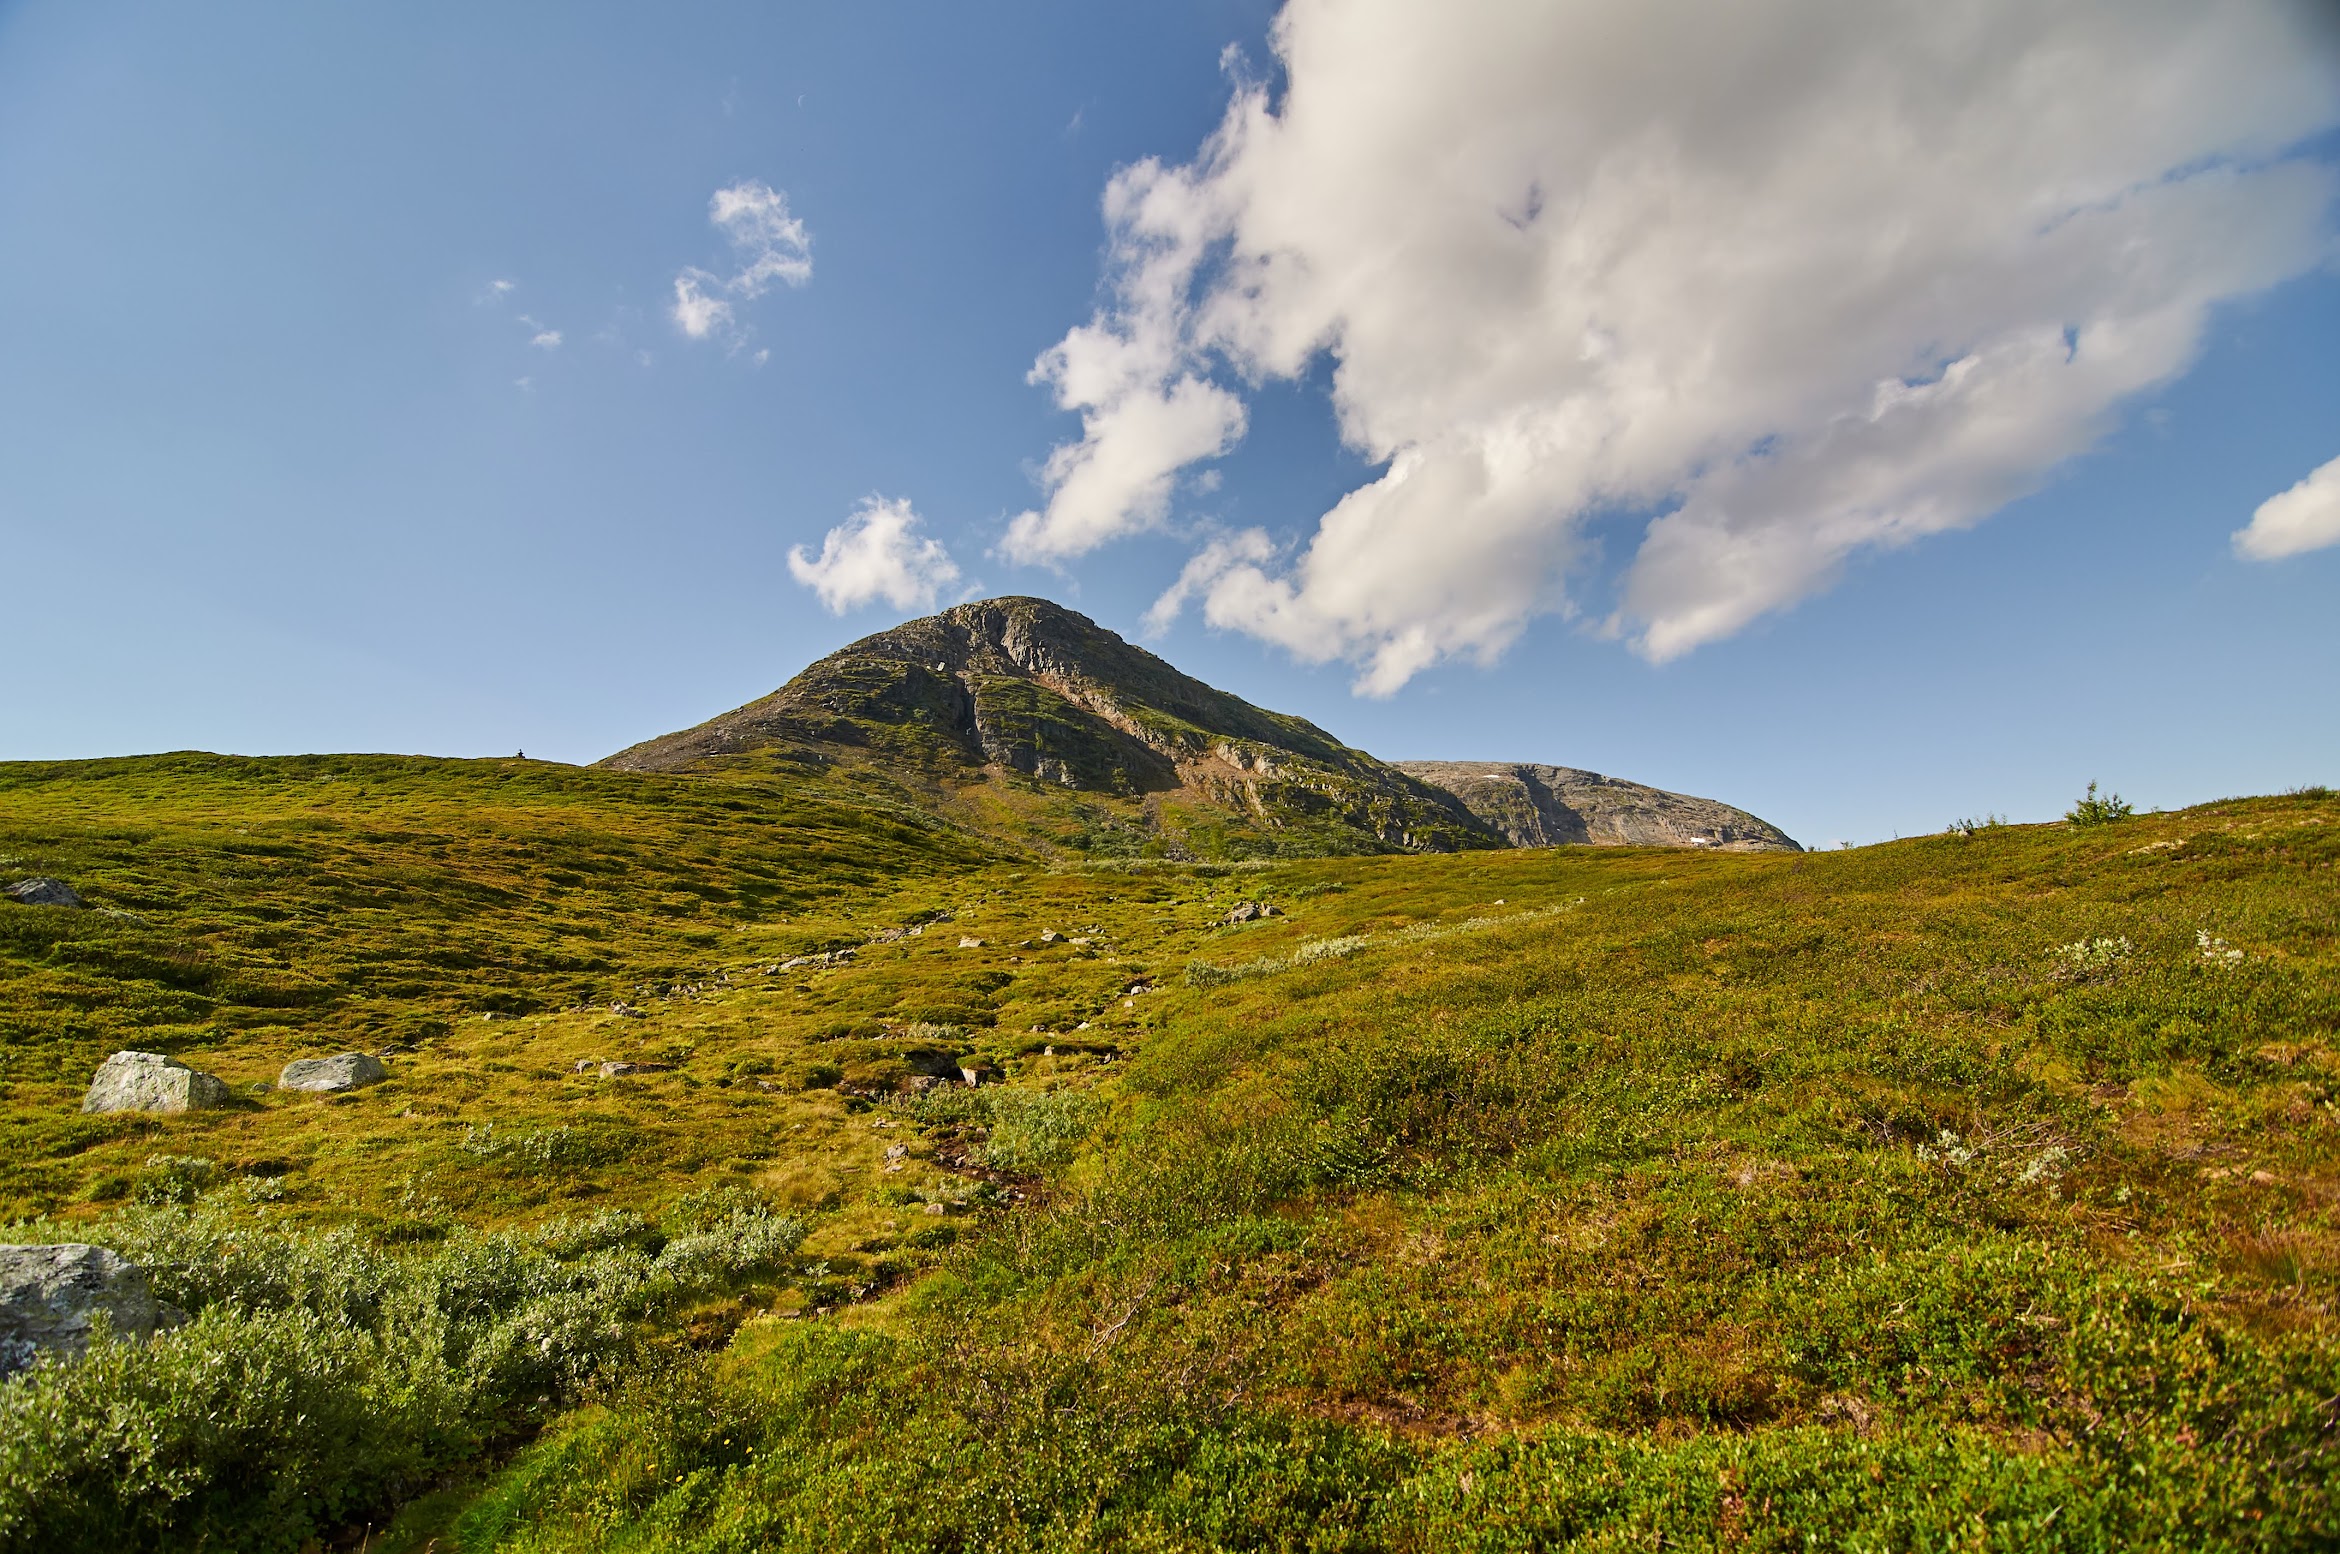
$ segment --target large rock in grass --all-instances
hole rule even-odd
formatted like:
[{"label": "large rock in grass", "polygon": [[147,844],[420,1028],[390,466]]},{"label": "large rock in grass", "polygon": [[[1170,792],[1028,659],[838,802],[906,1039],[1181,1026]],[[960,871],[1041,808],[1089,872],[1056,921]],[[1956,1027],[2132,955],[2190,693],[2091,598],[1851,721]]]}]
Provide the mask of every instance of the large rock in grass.
[{"label": "large rock in grass", "polygon": [[115,1336],[140,1340],[187,1321],[187,1314],[154,1298],[145,1271],[111,1250],[84,1244],[54,1245],[0,1245],[0,1377],[25,1368],[44,1352],[77,1356],[85,1352],[100,1312]]},{"label": "large rock in grass", "polygon": [[26,905],[80,908],[87,904],[65,881],[49,877],[35,877],[10,884],[0,892],[12,901]]},{"label": "large rock in grass", "polygon": [[287,1064],[280,1073],[278,1089],[307,1093],[336,1093],[345,1092],[380,1082],[387,1077],[385,1068],[376,1058],[361,1052],[347,1052],[330,1057],[299,1059]]},{"label": "large rock in grass", "polygon": [[226,1084],[215,1076],[193,1069],[164,1054],[122,1050],[109,1057],[98,1069],[81,1108],[86,1114],[127,1111],[178,1113],[224,1106],[229,1096]]}]

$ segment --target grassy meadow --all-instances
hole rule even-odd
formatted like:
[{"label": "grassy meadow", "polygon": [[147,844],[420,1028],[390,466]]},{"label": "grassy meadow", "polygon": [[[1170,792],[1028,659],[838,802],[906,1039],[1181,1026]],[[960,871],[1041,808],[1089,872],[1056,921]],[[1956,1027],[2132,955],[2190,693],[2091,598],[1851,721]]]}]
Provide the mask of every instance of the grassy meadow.
[{"label": "grassy meadow", "polygon": [[[0,906],[0,1191],[17,1240],[97,1240],[138,1256],[190,1326],[0,1385],[0,1547],[439,1550],[1871,1548],[2309,1548],[2339,1543],[2340,799],[2314,792],[2089,825],[2001,826],[1821,855],[1584,849],[1207,864],[1051,860],[781,774],[653,777],[516,762],[181,757],[0,768],[0,875],[60,874],[93,910]],[[81,1117],[88,1073],[118,1046],[169,1051],[230,1081],[234,1106],[188,1117]],[[264,1089],[290,1057],[385,1051],[389,1081],[333,1100]],[[1229,926],[1231,907],[1264,899],[1279,915]]]}]

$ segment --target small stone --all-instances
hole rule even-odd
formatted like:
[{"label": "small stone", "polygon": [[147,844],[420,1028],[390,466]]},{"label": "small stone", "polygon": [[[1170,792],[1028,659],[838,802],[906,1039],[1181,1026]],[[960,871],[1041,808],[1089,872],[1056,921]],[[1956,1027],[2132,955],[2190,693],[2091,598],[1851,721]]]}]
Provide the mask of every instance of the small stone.
[{"label": "small stone", "polygon": [[387,1078],[385,1067],[373,1056],[360,1052],[347,1052],[329,1057],[293,1060],[280,1073],[278,1084],[281,1089],[306,1093],[342,1093],[378,1083]]},{"label": "small stone", "polygon": [[599,1072],[602,1077],[616,1077],[634,1074],[640,1071],[640,1066],[630,1062],[612,1061],[602,1063],[599,1067]]},{"label": "small stone", "polygon": [[1039,936],[1039,942],[1046,944],[1053,944],[1059,942],[1063,936],[1053,929],[1046,929]]},{"label": "small stone", "polygon": [[959,1072],[965,1084],[970,1087],[977,1086],[980,1082],[980,1071],[973,1067],[961,1066]]},{"label": "small stone", "polygon": [[573,1064],[571,1073],[584,1073],[592,1071],[598,1066],[595,1060],[587,1059],[580,1059]]},{"label": "small stone", "polygon": [[96,1072],[82,1106],[83,1113],[134,1111],[177,1113],[223,1106],[229,1097],[226,1084],[213,1075],[195,1070],[164,1054],[136,1051],[119,1051],[107,1059]]},{"label": "small stone", "polygon": [[11,884],[0,891],[9,899],[24,905],[77,908],[86,907],[85,901],[64,881],[50,877],[35,877]]},{"label": "small stone", "polygon": [[904,1159],[909,1152],[906,1144],[896,1143],[889,1146],[884,1153],[884,1159],[889,1162],[895,1162]]},{"label": "small stone", "polygon": [[963,949],[981,949],[984,945],[985,941],[979,937],[971,936],[962,936],[959,942],[959,947]]},{"label": "small stone", "polygon": [[924,1212],[931,1216],[941,1216],[946,1212],[944,1204],[937,1202],[931,1202],[925,1205]]}]

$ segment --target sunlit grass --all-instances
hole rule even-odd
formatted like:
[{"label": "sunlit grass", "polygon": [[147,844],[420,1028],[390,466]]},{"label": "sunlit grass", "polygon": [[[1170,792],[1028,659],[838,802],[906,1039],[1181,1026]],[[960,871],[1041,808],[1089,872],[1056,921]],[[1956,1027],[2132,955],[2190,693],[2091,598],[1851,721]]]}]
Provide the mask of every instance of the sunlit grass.
[{"label": "sunlit grass", "polygon": [[[0,774],[0,852],[123,913],[0,912],[6,1192],[101,1239],[141,1195],[270,1226],[338,1226],[413,1258],[472,1233],[736,1192],[807,1227],[793,1262],[660,1323],[715,1335],[609,1379],[504,1469],[408,1513],[412,1548],[1455,1548],[1781,1545],[2100,1547],[2300,1547],[2340,1536],[2330,1496],[2340,1288],[2340,807],[2320,792],[2084,826],[1996,826],[1836,854],[1727,856],[1591,849],[1241,865],[1050,866],[772,779],[649,779],[485,763],[230,764],[172,759]],[[80,1118],[79,1084],[113,1045],[162,1046],[235,1082],[237,1110],[173,1119]],[[335,1101],[252,1093],[288,1056],[390,1044],[391,1080]],[[945,1059],[1007,1087],[902,1089]],[[1285,915],[1228,928],[1228,907],[1265,896]],[[850,947],[849,959],[770,972],[795,955]]]}]

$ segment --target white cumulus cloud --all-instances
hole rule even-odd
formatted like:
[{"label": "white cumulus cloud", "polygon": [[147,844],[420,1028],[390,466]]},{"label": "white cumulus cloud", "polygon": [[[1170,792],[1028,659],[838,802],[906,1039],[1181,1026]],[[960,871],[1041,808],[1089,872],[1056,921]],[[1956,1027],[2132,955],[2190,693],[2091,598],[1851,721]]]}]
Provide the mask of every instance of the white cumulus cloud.
[{"label": "white cumulus cloud", "polygon": [[1012,520],[1002,550],[1017,561],[1060,561],[1161,522],[1181,472],[1243,437],[1246,389],[1328,364],[1342,436],[1382,472],[1323,513],[1297,547],[1217,541],[1163,598],[1155,619],[1199,600],[1206,618],[1360,670],[1360,688],[1385,693],[1440,660],[1493,658],[1537,615],[1590,607],[1595,525],[1626,525],[1632,555],[1601,617],[1650,659],[1674,658],[1828,586],[1851,557],[1980,521],[2100,437],[2123,401],[2186,370],[2216,305],[2306,271],[2331,255],[2336,170],[2296,148],[2340,115],[2340,69],[2310,7],[2292,0],[1960,0],[1775,0],[1759,5],[1290,0],[1273,30],[1284,90],[1240,81],[1221,125],[1192,162],[1125,167],[1107,188],[1108,286],[1097,314],[1041,357],[1032,374],[1082,426],[1045,464],[1043,505]]},{"label": "white cumulus cloud", "polygon": [[959,583],[962,574],[941,542],[918,533],[922,521],[906,499],[889,500],[868,496],[844,522],[828,532],[817,558],[800,546],[792,547],[787,562],[796,581],[813,589],[830,612],[840,614],[881,599],[903,610],[932,606],[941,591]]},{"label": "white cumulus cloud", "polygon": [[785,194],[752,179],[717,190],[709,202],[709,222],[725,234],[734,252],[737,267],[727,277],[695,266],[684,268],[675,278],[671,315],[685,335],[697,340],[719,335],[740,339],[734,303],[759,297],[776,282],[794,287],[808,283],[812,275],[811,236],[803,220],[791,215]]},{"label": "white cumulus cloud", "polygon": [[2323,464],[2293,486],[2260,504],[2249,524],[2231,537],[2238,555],[2255,560],[2276,560],[2340,543],[2340,457]]}]

